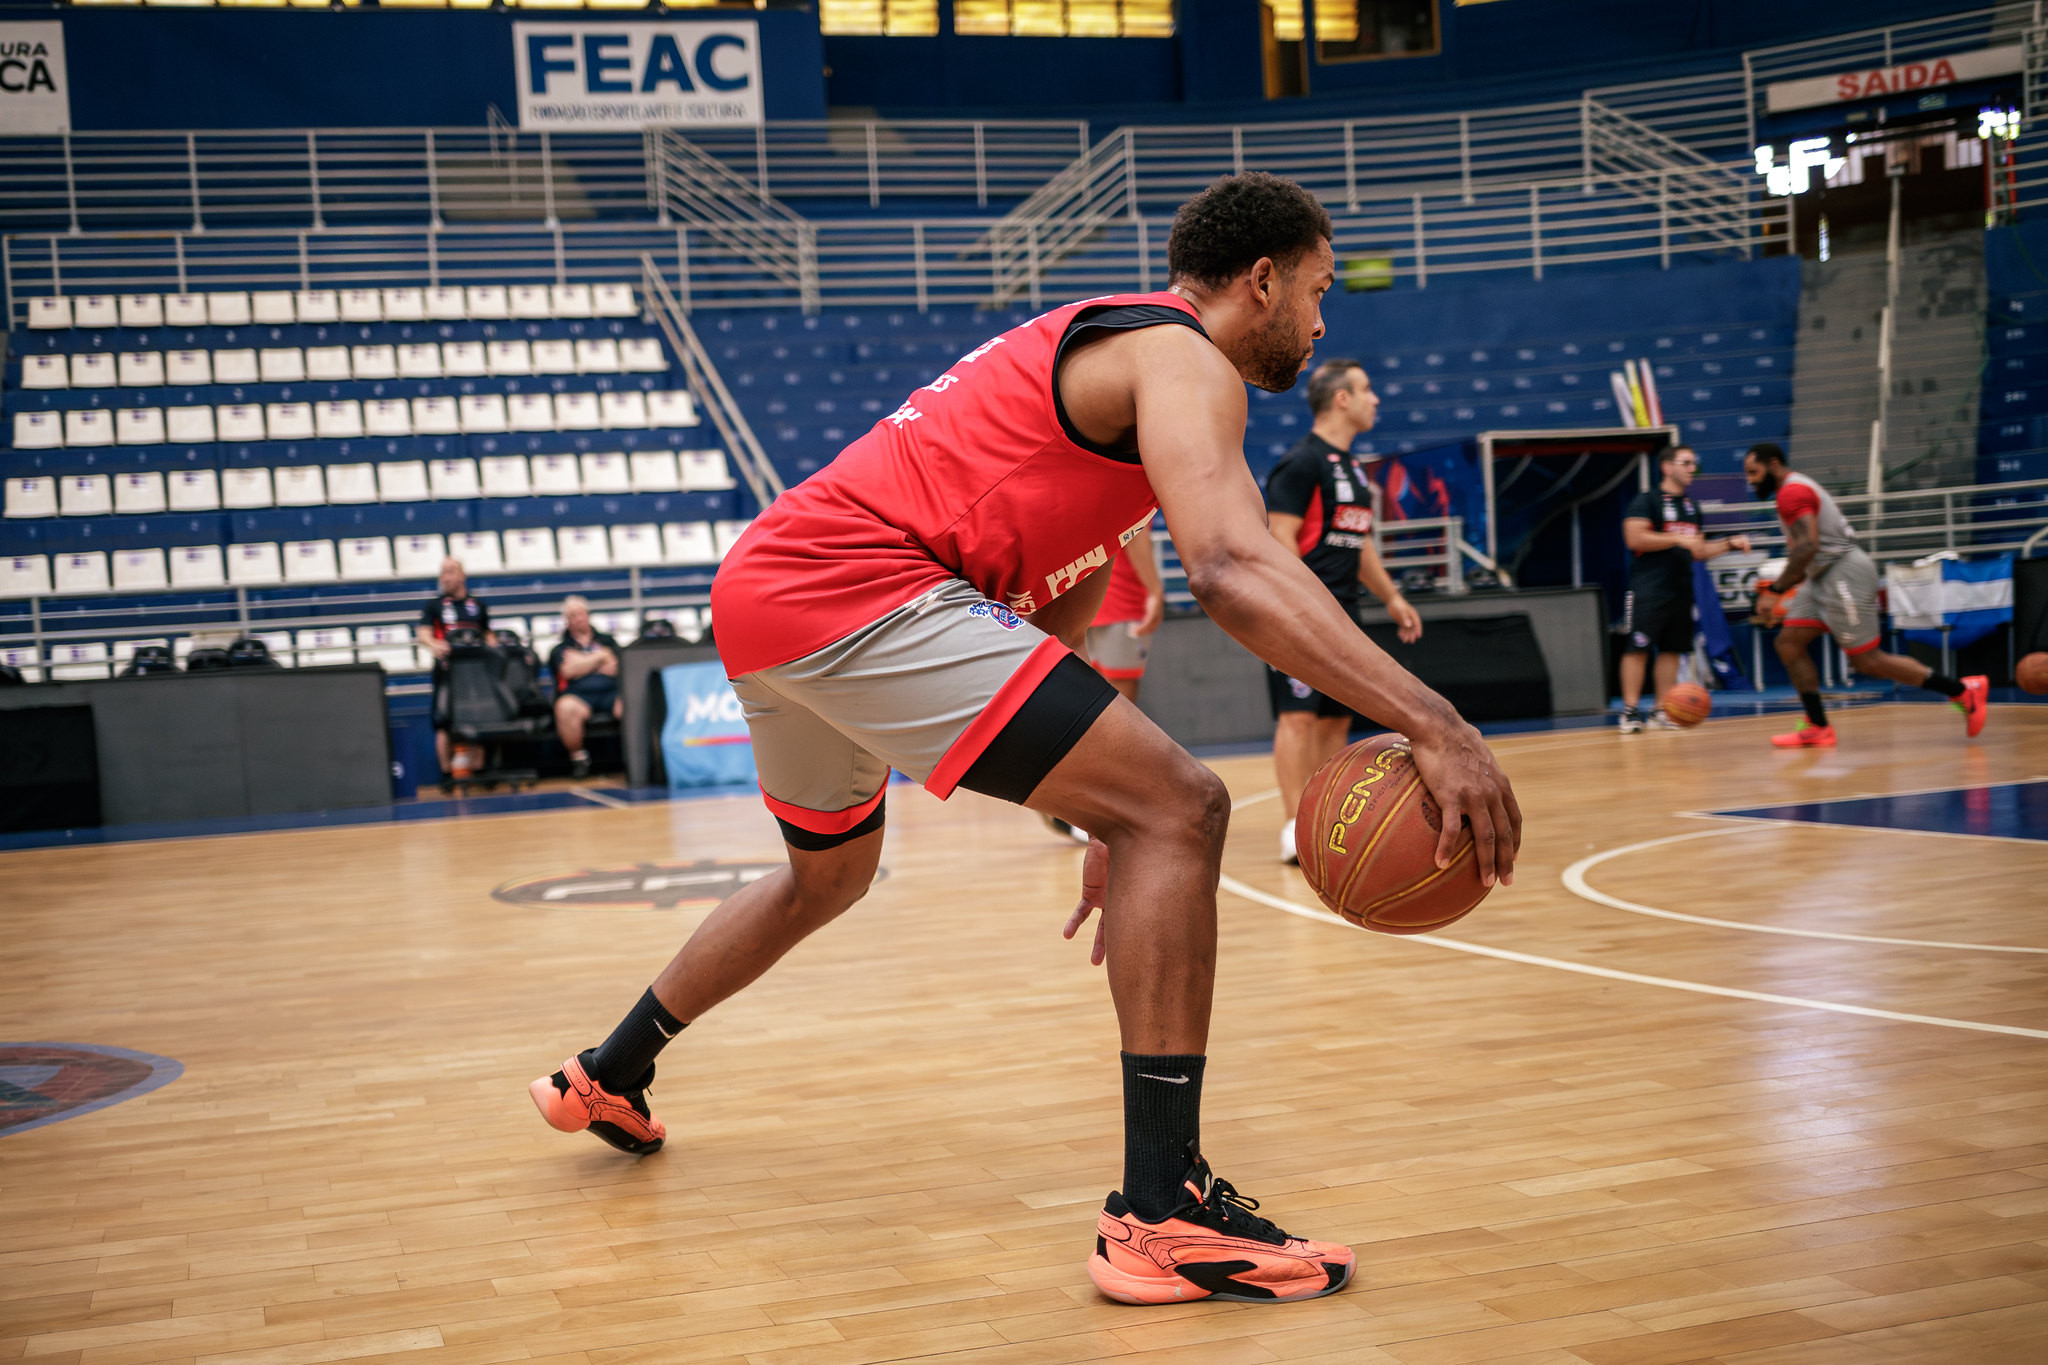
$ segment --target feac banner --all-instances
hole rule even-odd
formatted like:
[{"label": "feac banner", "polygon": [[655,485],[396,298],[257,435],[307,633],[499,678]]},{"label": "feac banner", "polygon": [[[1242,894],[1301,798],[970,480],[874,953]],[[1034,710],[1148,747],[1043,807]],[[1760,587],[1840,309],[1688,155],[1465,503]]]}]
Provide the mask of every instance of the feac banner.
[{"label": "feac banner", "polygon": [[646,23],[514,23],[520,128],[542,130],[615,130],[667,125],[694,126],[759,125],[764,119],[759,25],[749,19]]},{"label": "feac banner", "polygon": [[35,22],[31,23],[0,23],[0,135],[68,132],[70,128],[69,87],[61,22]]},{"label": "feac banner", "polygon": [[1767,109],[1771,113],[1800,108],[1863,101],[1962,84],[2021,72],[2025,66],[2023,46],[2016,44],[1891,65],[1774,83],[1767,87]]}]

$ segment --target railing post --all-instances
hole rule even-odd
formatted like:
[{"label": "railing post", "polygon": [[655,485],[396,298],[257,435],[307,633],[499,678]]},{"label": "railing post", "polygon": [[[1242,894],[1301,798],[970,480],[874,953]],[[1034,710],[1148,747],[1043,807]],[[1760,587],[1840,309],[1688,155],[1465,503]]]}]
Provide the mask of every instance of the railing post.
[{"label": "railing post", "polygon": [[1592,147],[1592,100],[1590,94],[1582,94],[1580,111],[1582,159],[1582,189],[1585,194],[1593,194]]},{"label": "railing post", "polygon": [[1427,273],[1425,249],[1425,226],[1422,193],[1417,192],[1412,196],[1414,251],[1417,282],[1418,289],[1425,289],[1427,284]]},{"label": "railing post", "polygon": [[1139,292],[1144,293],[1152,292],[1150,278],[1149,237],[1148,226],[1141,216],[1136,221],[1136,238],[1139,272]]},{"label": "railing post", "polygon": [[1242,125],[1232,125],[1233,154],[1233,173],[1239,175],[1244,173],[1244,165]]},{"label": "railing post", "polygon": [[1531,243],[1534,277],[1541,281],[1543,275],[1541,247],[1541,232],[1539,187],[1535,185],[1529,187],[1531,228]]},{"label": "railing post", "polygon": [[425,132],[424,150],[425,154],[431,230],[438,231],[444,224],[440,209],[438,191],[438,158],[435,131],[429,127]]},{"label": "railing post", "polygon": [[[61,279],[60,241],[54,233],[49,239],[51,263],[51,295],[61,296],[63,292]],[[181,293],[183,288],[181,280]]]},{"label": "railing post", "polygon": [[677,225],[676,232],[679,308],[686,316],[691,312],[692,306],[689,257],[686,226]]},{"label": "railing post", "polygon": [[440,284],[438,272],[438,227],[431,227],[426,234],[426,247],[430,288],[438,288]]},{"label": "railing post", "polygon": [[1038,225],[1036,219],[1026,223],[1027,265],[1030,303],[1035,310],[1041,308],[1041,283],[1039,274]]},{"label": "railing post", "polygon": [[[1135,130],[1127,126],[1123,129],[1124,177],[1128,216],[1136,220],[1140,214],[1135,159]],[[1080,192],[1084,201],[1088,193],[1085,178]]]},{"label": "railing post", "polygon": [[807,315],[815,315],[821,308],[821,290],[816,225],[805,221],[797,228],[799,283],[802,311]]},{"label": "railing post", "polygon": [[913,223],[913,262],[917,310],[921,313],[928,312],[928,291],[925,246],[925,233],[924,224],[921,220]]},{"label": "railing post", "polygon": [[976,187],[978,207],[986,208],[988,200],[988,183],[985,140],[985,125],[980,121],[976,121],[973,126]]},{"label": "railing post", "polygon": [[867,164],[869,185],[870,208],[879,208],[880,202],[878,156],[878,141],[875,121],[871,120],[866,123]]},{"label": "railing post", "polygon": [[67,131],[62,136],[68,209],[70,222],[70,232],[75,235],[82,231],[79,210],[71,134]]},{"label": "railing post", "polygon": [[757,195],[764,204],[769,197],[769,168],[764,124],[756,125],[755,135],[756,141],[756,181]]},{"label": "railing post", "polygon": [[564,233],[560,225],[556,223],[551,225],[553,238],[555,273],[555,283],[559,285],[567,283]]},{"label": "railing post", "polygon": [[12,282],[11,235],[0,235],[0,301],[0,306],[4,306],[4,313],[0,313],[0,318],[4,318],[7,330],[12,330],[16,326],[12,306]]},{"label": "railing post", "polygon": [[1358,209],[1358,190],[1356,178],[1354,124],[1353,120],[1346,120],[1344,126],[1344,145],[1346,192],[1346,201],[1348,209],[1354,212]]},{"label": "railing post", "polygon": [[196,152],[196,135],[189,131],[186,136],[188,163],[188,181],[193,214],[192,231],[196,233],[204,232]]},{"label": "railing post", "polygon": [[551,229],[557,228],[559,224],[555,203],[551,146],[551,134],[544,130],[540,134],[540,151],[542,164],[544,224]]},{"label": "railing post", "polygon": [[173,237],[178,287],[178,293],[183,294],[189,292],[186,268],[183,234],[174,234]]},{"label": "railing post", "polygon": [[306,231],[300,231],[297,236],[301,285],[302,290],[311,290],[309,256],[307,235]]},{"label": "railing post", "polygon": [[666,181],[665,166],[665,144],[662,131],[656,127],[643,130],[643,161],[647,204],[656,210],[657,224],[667,227],[671,222],[665,190]]},{"label": "railing post", "polygon": [[1465,204],[1470,206],[1473,202],[1469,114],[1461,113],[1458,118],[1462,197]]},{"label": "railing post", "polygon": [[1942,496],[1944,531],[1944,549],[1955,550],[1955,532],[1953,494],[1945,491]]},{"label": "railing post", "polygon": [[1661,266],[1667,270],[1670,265],[1669,218],[1668,171],[1660,169],[1658,176],[1659,237]]}]

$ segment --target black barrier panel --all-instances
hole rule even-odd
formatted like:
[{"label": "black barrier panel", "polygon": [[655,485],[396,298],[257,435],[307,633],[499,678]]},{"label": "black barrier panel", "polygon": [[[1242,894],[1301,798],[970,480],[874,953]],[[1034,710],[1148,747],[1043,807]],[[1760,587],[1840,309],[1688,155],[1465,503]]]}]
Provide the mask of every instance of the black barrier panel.
[{"label": "black barrier panel", "polygon": [[1382,648],[1453,705],[1466,720],[1473,722],[1547,717],[1552,714],[1551,678],[1530,619],[1525,613],[1498,616],[1438,619],[1428,622],[1421,640],[1403,646],[1392,624],[1366,626],[1366,633]]},{"label": "black barrier panel", "polygon": [[92,827],[100,824],[100,791],[93,711],[91,705],[54,705],[0,711],[0,833]]}]

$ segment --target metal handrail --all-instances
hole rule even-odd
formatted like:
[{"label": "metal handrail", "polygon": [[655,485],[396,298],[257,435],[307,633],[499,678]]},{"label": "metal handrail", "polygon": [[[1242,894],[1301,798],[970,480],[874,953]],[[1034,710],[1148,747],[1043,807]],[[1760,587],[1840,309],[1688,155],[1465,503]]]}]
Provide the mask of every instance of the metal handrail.
[{"label": "metal handrail", "polygon": [[[1867,552],[1880,563],[1905,562],[1943,551],[1977,554],[2015,553],[2022,558],[2048,534],[2048,479],[1869,494],[1836,493],[1836,500]],[[1760,545],[1783,546],[1782,528],[1769,504],[1706,501],[1701,508],[1716,519],[1714,534],[1743,533]]]},{"label": "metal handrail", "polygon": [[785,490],[784,484],[672,293],[652,255],[643,253],[640,257],[642,287],[648,313],[661,328],[673,351],[682,359],[686,381],[699,403],[710,415],[756,501],[757,507],[764,508]]}]

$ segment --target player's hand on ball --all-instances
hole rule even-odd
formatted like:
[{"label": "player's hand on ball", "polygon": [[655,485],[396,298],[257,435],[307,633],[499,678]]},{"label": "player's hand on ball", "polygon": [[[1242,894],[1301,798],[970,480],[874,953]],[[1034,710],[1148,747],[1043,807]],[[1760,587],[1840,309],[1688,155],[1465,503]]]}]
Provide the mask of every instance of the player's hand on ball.
[{"label": "player's hand on ball", "polygon": [[1755,603],[1750,620],[1753,625],[1774,626],[1781,625],[1784,618],[1783,596],[1774,590],[1771,585],[1763,584],[1758,586]]},{"label": "player's hand on ball", "polygon": [[1442,812],[1442,828],[1435,859],[1438,867],[1447,867],[1455,856],[1465,824],[1469,822],[1477,867],[1484,885],[1512,884],[1512,871],[1521,840],[1522,816],[1509,781],[1476,730],[1461,720],[1453,720],[1442,734],[1430,738],[1410,737],[1410,747],[1421,778]]},{"label": "player's hand on ball", "polygon": [[[1063,937],[1071,940],[1093,912],[1103,906],[1107,880],[1108,852],[1106,844],[1101,839],[1091,839],[1083,861],[1082,890],[1080,900],[1063,930]],[[1098,920],[1091,956],[1091,965],[1100,966],[1106,958],[1105,920]]]}]

